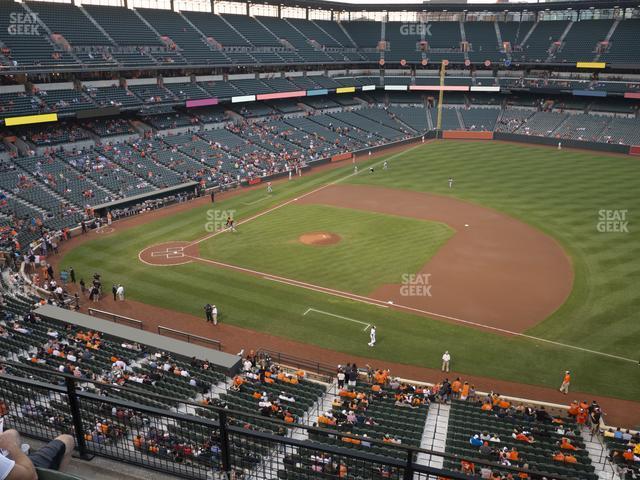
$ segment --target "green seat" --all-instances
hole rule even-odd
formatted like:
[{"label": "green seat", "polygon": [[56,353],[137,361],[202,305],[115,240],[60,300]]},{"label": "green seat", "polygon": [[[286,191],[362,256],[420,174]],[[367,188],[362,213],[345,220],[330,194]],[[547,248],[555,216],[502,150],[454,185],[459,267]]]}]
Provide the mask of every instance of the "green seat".
[{"label": "green seat", "polygon": [[36,468],[38,480],[86,480],[81,477],[74,475],[54,470],[38,468]]}]

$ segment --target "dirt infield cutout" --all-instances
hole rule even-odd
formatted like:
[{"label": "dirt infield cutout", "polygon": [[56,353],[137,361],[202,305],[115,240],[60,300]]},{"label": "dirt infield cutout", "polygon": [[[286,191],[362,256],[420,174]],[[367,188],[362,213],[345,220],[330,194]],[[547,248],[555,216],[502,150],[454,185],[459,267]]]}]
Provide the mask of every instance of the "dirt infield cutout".
[{"label": "dirt infield cutout", "polygon": [[299,242],[300,242],[306,245],[321,246],[330,245],[338,243],[341,241],[341,237],[339,235],[329,232],[310,232],[302,235],[298,238]]},{"label": "dirt infield cutout", "polygon": [[146,248],[139,253],[139,258],[141,262],[151,266],[167,266],[187,264],[193,261],[191,257],[198,257],[199,254],[197,245],[193,245],[185,241],[175,241],[173,242],[168,242],[152,245]]}]

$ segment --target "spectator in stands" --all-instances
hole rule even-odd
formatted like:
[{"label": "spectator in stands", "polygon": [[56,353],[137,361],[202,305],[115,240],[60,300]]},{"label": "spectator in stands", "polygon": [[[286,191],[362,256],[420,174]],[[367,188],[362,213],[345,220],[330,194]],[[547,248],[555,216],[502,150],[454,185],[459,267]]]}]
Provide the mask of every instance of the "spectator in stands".
[{"label": "spectator in stands", "polygon": [[74,438],[68,434],[59,436],[37,451],[28,455],[23,452],[21,439],[19,433],[15,430],[8,430],[0,434],[0,449],[3,453],[0,457],[0,478],[11,480],[33,480],[37,478],[36,468],[63,470],[69,463],[74,447]]},{"label": "spectator in stands", "polygon": [[626,461],[631,462],[636,462],[640,461],[640,457],[637,457],[632,450],[631,448],[627,449],[623,452],[622,456]]},{"label": "spectator in stands", "polygon": [[492,447],[489,445],[488,441],[485,441],[481,447],[480,445],[479,452],[482,456],[486,458],[490,458],[494,455],[494,451]]},{"label": "spectator in stands", "polygon": [[514,430],[514,432],[512,436],[515,440],[531,444],[535,442],[535,441],[532,435],[527,435],[527,433],[523,431]]},{"label": "spectator in stands", "polygon": [[480,438],[479,434],[475,434],[470,438],[469,443],[474,447],[480,448],[483,444],[482,440]]},{"label": "spectator in stands", "polygon": [[560,449],[565,450],[575,451],[580,450],[575,446],[573,445],[567,437],[562,437],[560,444]]}]

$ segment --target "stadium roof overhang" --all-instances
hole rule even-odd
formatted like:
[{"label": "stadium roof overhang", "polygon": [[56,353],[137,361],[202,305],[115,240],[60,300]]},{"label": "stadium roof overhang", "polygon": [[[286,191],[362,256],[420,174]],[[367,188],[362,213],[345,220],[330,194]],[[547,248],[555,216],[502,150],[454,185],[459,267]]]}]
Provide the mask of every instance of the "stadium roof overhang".
[{"label": "stadium roof overhang", "polygon": [[336,1],[322,0],[265,0],[248,2],[254,4],[263,4],[326,10],[358,12],[365,11],[381,11],[458,12],[470,11],[475,12],[521,12],[526,11],[535,12],[547,10],[557,11],[568,10],[585,10],[593,8],[603,9],[622,8],[635,8],[640,7],[640,0],[623,0],[615,1],[603,0],[565,1],[546,3],[507,3],[485,4],[436,2],[414,3],[400,3],[390,2],[386,4],[359,4]]}]

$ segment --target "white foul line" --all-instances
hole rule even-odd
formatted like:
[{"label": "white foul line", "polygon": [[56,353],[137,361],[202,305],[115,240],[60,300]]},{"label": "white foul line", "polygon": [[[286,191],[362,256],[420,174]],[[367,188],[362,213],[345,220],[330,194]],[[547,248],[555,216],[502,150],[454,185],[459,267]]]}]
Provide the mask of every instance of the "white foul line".
[{"label": "white foul line", "polygon": [[[411,311],[428,316],[443,318],[455,322],[460,323],[519,337],[563,347],[633,363],[638,363],[638,360],[567,344],[501,328],[483,324],[451,316],[428,311],[395,303],[389,304],[380,300],[351,293],[311,284],[249,269],[199,257],[187,256],[189,258],[236,270],[243,271],[255,275],[260,275],[265,279],[315,291],[383,308],[394,307],[398,309]],[[246,223],[315,193],[357,175],[355,172],[335,180],[304,194],[275,206],[246,219],[238,222],[238,225]],[[419,144],[415,146],[374,163],[370,166],[374,166],[405,154],[423,145]],[[214,237],[226,231],[225,228],[188,244],[185,248],[195,245]]]},{"label": "white foul line", "polygon": [[[294,198],[277,205],[248,218],[237,222],[237,225],[241,225],[249,222],[288,205],[300,199],[311,195],[350,178],[358,174],[352,171],[352,173],[328,183],[306,193],[304,193]],[[372,167],[384,162],[396,158],[424,145],[422,143],[401,152],[399,152],[389,157],[386,157],[379,161],[370,165]],[[217,236],[224,231],[220,230],[189,243],[185,248],[198,244]]]},{"label": "white foul line", "polygon": [[212,260],[199,257],[187,256],[189,258],[234,270],[242,271],[248,273],[261,276],[264,279],[326,294],[382,308],[387,308],[391,307],[400,310],[410,311],[431,317],[437,317],[483,329],[490,330],[514,336],[576,350],[584,352],[607,357],[636,364],[639,361],[633,359],[563,343],[484,324],[467,320],[452,316],[420,309],[396,303],[388,303],[381,300],[352,293],[333,289],[253,270]]},{"label": "white foul line", "polygon": [[371,325],[365,322],[364,322],[340,315],[335,314],[316,309],[312,308],[308,308],[303,314],[303,316],[305,316],[310,312],[314,312],[334,317],[360,324],[365,325],[365,328],[362,330],[366,332],[369,329]]},{"label": "white foul line", "polygon": [[244,202],[242,203],[246,206],[250,206],[258,203],[265,200],[266,199],[270,197],[268,196],[269,195],[258,198],[258,199],[251,202]]}]

